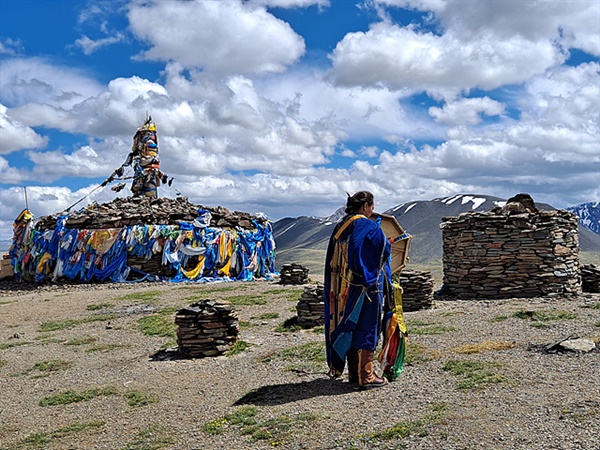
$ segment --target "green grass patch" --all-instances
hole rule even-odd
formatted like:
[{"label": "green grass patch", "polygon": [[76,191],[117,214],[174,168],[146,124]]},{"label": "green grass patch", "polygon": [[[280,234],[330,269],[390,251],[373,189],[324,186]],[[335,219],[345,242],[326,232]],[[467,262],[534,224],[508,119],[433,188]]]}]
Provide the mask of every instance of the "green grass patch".
[{"label": "green grass patch", "polygon": [[15,347],[31,344],[33,342],[26,341],[16,340],[12,342],[2,343],[0,343],[0,350],[4,350]]},{"label": "green grass patch", "polygon": [[289,301],[293,301],[297,302],[300,298],[303,291],[298,289],[272,289],[270,290],[266,290],[265,293],[267,295],[282,296]]},{"label": "green grass patch", "polygon": [[309,373],[322,373],[327,370],[326,359],[326,350],[323,342],[311,342],[290,347],[268,356],[261,361],[267,363],[277,359],[289,362],[285,370]]},{"label": "green grass patch", "polygon": [[223,299],[229,302],[235,306],[245,306],[266,305],[267,301],[263,295],[236,295],[234,296],[228,296]]},{"label": "green grass patch", "polygon": [[74,339],[64,342],[64,345],[73,346],[85,345],[93,343],[97,341],[97,338],[90,336],[86,336],[88,337]]},{"label": "green grass patch", "polygon": [[450,360],[444,365],[443,370],[461,378],[461,379],[456,385],[457,389],[463,389],[482,388],[484,384],[497,383],[506,382],[505,378],[494,373],[491,369],[501,367],[501,363],[491,362],[487,362],[476,360]]},{"label": "green grass patch", "polygon": [[217,419],[207,422],[203,426],[203,431],[209,434],[215,435],[222,434],[226,432],[237,432],[248,437],[252,441],[267,441],[273,447],[285,445],[287,440],[292,436],[304,429],[312,422],[319,418],[317,415],[308,413],[293,414],[286,414],[280,415],[274,418],[262,419],[259,415],[259,409],[253,406],[249,406],[241,408],[233,413],[229,414]]},{"label": "green grass patch", "polygon": [[[106,423],[103,421],[92,421],[88,422],[76,423],[54,430],[55,431],[37,433],[29,435],[20,442],[27,447],[43,447],[48,448],[48,446],[54,440],[62,438],[72,434],[84,432],[93,429],[103,427]],[[20,448],[21,446],[16,447]]]},{"label": "green grass patch", "polygon": [[258,316],[252,317],[251,318],[251,319],[260,320],[264,320],[280,318],[278,313],[268,312],[270,313],[265,313]]},{"label": "green grass patch", "polygon": [[248,406],[248,407],[244,407],[230,414],[228,414],[220,418],[204,423],[202,428],[206,433],[215,435],[222,434],[232,425],[241,425],[245,426],[257,424],[255,417],[258,412],[258,407]]},{"label": "green grass patch", "polygon": [[448,407],[444,404],[434,404],[430,413],[419,419],[413,420],[407,420],[401,421],[391,427],[362,436],[363,441],[371,443],[375,441],[403,440],[409,437],[421,438],[429,435],[429,428],[438,424],[443,420]]},{"label": "green grass patch", "polygon": [[490,319],[489,318],[489,322],[496,323],[502,322],[508,319],[510,317],[506,315],[499,315],[501,316],[496,316]]},{"label": "green grass patch", "polygon": [[577,318],[577,315],[573,313],[568,311],[555,309],[549,310],[520,310],[513,313],[512,317],[535,322],[545,322],[559,320],[568,320]]},{"label": "green grass patch", "polygon": [[97,352],[106,353],[119,349],[129,348],[132,346],[128,344],[119,344],[113,343],[111,344],[102,344],[91,347],[87,349],[86,348],[86,353],[92,353]]},{"label": "green grass patch", "polygon": [[180,309],[176,307],[172,307],[168,308],[165,308],[151,315],[138,319],[138,327],[145,335],[154,336],[168,337],[172,339],[176,339],[177,326],[175,324],[173,314]]},{"label": "green grass patch", "polygon": [[316,326],[312,328],[312,332],[316,334],[324,334],[325,330],[325,327],[323,326]]},{"label": "green grass patch", "polygon": [[86,307],[87,310],[90,311],[96,311],[111,307],[114,305],[110,303],[101,303],[99,304],[91,304]]},{"label": "green grass patch", "polygon": [[178,289],[187,290],[192,290],[196,291],[203,296],[207,294],[225,292],[229,292],[246,289],[246,286],[238,284],[239,285],[223,285],[216,287],[205,287],[208,285],[200,285],[184,286],[178,287]]},{"label": "green grass patch", "polygon": [[302,329],[298,321],[298,317],[294,315],[294,317],[287,319],[283,322],[278,325],[275,329],[275,332],[294,332],[298,331]]},{"label": "green grass patch", "polygon": [[434,322],[425,322],[417,319],[413,319],[406,322],[409,335],[423,335],[444,334],[444,333],[456,331],[456,328],[452,327],[443,326]]},{"label": "green grass patch", "polygon": [[37,332],[47,332],[71,329],[79,325],[83,324],[96,322],[101,321],[108,321],[113,319],[117,317],[116,315],[98,315],[80,319],[70,319],[59,321],[51,321],[42,323]]},{"label": "green grass patch", "polygon": [[237,340],[225,354],[225,356],[233,356],[237,354],[239,354],[246,350],[249,346],[250,345],[246,342],[242,340]]},{"label": "green grass patch", "polygon": [[133,407],[137,407],[144,406],[150,404],[159,402],[159,397],[155,394],[145,394],[138,391],[129,391],[124,394],[129,406]]},{"label": "green grass patch", "polygon": [[135,292],[131,293],[118,298],[117,300],[123,300],[132,301],[136,303],[153,304],[159,302],[162,292],[159,290],[152,290],[148,291]]},{"label": "green grass patch", "polygon": [[71,368],[74,364],[70,361],[57,359],[55,360],[43,361],[36,363],[33,367],[33,369],[38,371],[47,373],[50,372],[54,372],[64,370]]},{"label": "green grass patch", "polygon": [[80,391],[68,390],[51,396],[45,397],[40,400],[39,405],[43,407],[69,404],[83,401],[87,401],[100,396],[116,395],[118,391],[113,387],[107,386],[107,387],[88,389],[90,390]]},{"label": "green grass patch", "polygon": [[253,323],[248,321],[239,321],[239,327],[243,329],[245,328],[249,328],[254,327],[257,325]]},{"label": "green grass patch", "polygon": [[154,424],[146,429],[141,431],[134,436],[133,440],[126,444],[121,450],[156,450],[164,448],[170,448],[178,441],[171,435],[169,431],[158,424]]},{"label": "green grass patch", "polygon": [[439,359],[444,356],[440,351],[430,348],[425,345],[417,343],[409,342],[406,348],[406,352],[405,361],[406,364],[416,364],[431,361],[437,359]]}]

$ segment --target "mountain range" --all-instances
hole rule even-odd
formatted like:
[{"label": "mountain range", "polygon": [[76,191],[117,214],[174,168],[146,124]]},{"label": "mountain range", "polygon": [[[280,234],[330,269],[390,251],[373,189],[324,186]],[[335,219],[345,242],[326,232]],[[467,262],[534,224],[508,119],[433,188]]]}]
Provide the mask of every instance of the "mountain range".
[{"label": "mountain range", "polygon": [[[504,205],[507,200],[496,197],[484,195],[470,195],[463,194],[450,197],[438,198],[427,201],[414,201],[401,204],[382,212],[396,218],[404,230],[412,235],[408,256],[412,264],[441,264],[442,254],[442,233],[439,227],[443,217],[457,216],[462,213],[488,211],[494,207]],[[279,268],[284,264],[294,262],[305,265],[311,272],[322,273],[327,244],[334,226],[344,214],[344,206],[330,216],[324,218],[310,217],[284,218],[273,223],[273,232],[277,247],[277,264]],[[568,209],[580,218],[579,230],[580,248],[581,252],[600,252],[600,203],[586,203]],[[553,210],[557,209],[547,204],[536,203],[536,207],[541,210]]]}]

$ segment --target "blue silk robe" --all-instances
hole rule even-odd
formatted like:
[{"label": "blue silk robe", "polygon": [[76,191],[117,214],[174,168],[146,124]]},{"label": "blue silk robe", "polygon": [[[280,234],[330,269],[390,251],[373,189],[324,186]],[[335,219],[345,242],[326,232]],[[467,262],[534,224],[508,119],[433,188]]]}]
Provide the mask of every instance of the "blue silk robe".
[{"label": "blue silk robe", "polygon": [[339,375],[343,372],[347,353],[350,348],[372,350],[377,347],[383,304],[383,291],[385,279],[390,279],[390,270],[389,261],[391,253],[391,246],[377,222],[360,215],[358,216],[346,216],[335,228],[330,239],[326,255],[324,281],[324,305],[325,335],[327,350],[327,359],[332,375]]}]

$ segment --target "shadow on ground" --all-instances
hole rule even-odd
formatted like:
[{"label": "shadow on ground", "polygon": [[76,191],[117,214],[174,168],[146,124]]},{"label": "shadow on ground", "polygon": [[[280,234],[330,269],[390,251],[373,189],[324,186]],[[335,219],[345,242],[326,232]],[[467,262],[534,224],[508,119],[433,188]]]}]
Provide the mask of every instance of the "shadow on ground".
[{"label": "shadow on ground", "polygon": [[323,377],[309,381],[305,381],[297,383],[290,383],[275,385],[263,386],[247,393],[233,404],[234,406],[241,405],[273,406],[295,401],[308,399],[321,396],[330,396],[347,394],[357,389],[347,382],[337,379],[332,379],[328,377]]}]

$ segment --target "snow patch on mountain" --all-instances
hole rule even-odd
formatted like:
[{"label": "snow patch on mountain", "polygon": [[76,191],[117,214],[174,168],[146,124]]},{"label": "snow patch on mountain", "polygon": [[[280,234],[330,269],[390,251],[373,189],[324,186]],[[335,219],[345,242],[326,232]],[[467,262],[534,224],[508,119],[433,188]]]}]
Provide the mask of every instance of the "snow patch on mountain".
[{"label": "snow patch on mountain", "polygon": [[600,234],[600,202],[589,202],[567,208],[566,209],[571,212],[578,216],[580,224],[585,227],[597,234]]}]

